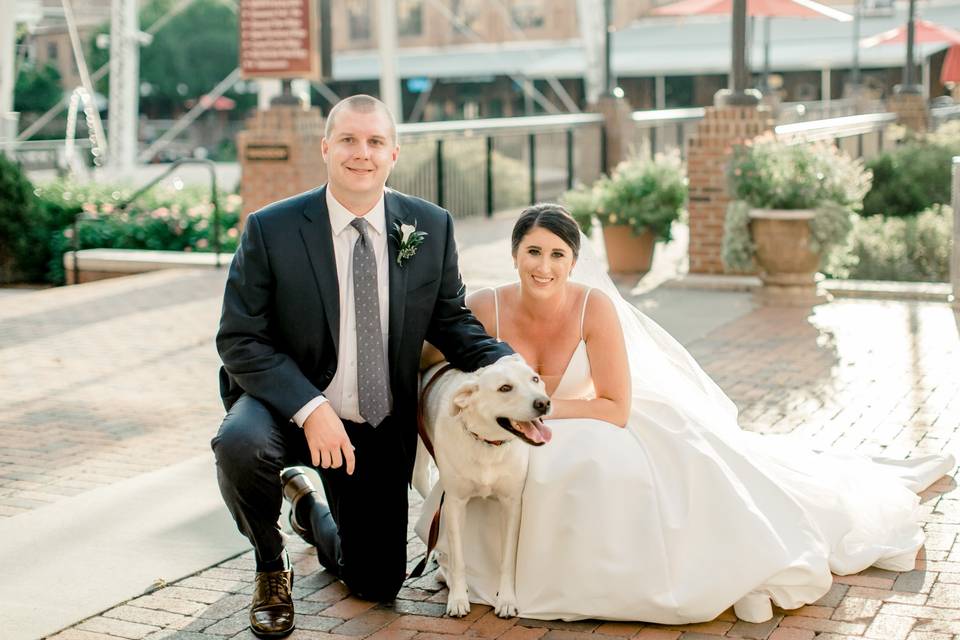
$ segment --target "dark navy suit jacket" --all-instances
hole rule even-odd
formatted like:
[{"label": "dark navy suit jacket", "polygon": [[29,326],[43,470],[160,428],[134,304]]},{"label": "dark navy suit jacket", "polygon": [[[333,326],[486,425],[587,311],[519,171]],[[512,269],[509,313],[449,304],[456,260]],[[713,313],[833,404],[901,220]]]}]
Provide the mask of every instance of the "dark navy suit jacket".
[{"label": "dark navy suit jacket", "polygon": [[[249,217],[227,279],[220,325],[216,342],[223,364],[220,371],[220,392],[227,410],[245,392],[262,402],[282,419],[288,419],[328,385],[338,367],[339,311],[339,286],[324,186],[269,205]],[[404,430],[404,454],[412,470],[416,447],[416,414],[420,352],[425,339],[434,344],[455,367],[469,372],[512,353],[510,347],[491,338],[464,304],[465,289],[460,276],[451,214],[428,202],[387,189],[384,196],[389,264],[389,377],[393,398],[393,425]],[[428,234],[414,256],[398,265],[395,223],[412,224]]]}]

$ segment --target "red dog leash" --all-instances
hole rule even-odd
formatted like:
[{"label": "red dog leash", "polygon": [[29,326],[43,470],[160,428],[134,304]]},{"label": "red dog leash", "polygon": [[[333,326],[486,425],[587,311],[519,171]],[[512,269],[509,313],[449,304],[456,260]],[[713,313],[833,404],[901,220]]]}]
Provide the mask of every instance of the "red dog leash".
[{"label": "red dog leash", "polygon": [[[418,433],[431,457],[436,460],[433,445],[427,433],[424,418],[424,405],[429,392],[434,384],[445,374],[455,368],[449,363],[441,368],[428,382],[422,391],[417,414]],[[441,494],[440,503],[432,519],[427,540],[427,549],[423,558],[407,577],[416,578],[422,576],[431,553],[435,549],[439,536],[440,520],[444,494]]]}]

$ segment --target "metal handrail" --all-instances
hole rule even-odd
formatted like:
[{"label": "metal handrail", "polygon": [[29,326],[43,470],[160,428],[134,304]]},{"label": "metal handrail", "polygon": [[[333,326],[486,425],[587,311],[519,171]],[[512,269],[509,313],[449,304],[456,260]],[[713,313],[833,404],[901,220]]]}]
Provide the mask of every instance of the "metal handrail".
[{"label": "metal handrail", "polygon": [[[0,149],[9,149],[15,151],[39,151],[54,150],[62,148],[66,146],[65,140],[59,139],[53,140],[31,140],[19,142],[12,140],[0,141]],[[81,148],[89,148],[93,145],[90,140],[85,138],[74,141],[74,146]]]},{"label": "metal handrail", "polygon": [[555,132],[586,126],[602,125],[605,119],[599,114],[564,114],[562,115],[550,115],[483,119],[399,124],[397,128],[398,134],[401,138],[418,137],[438,137],[453,134],[460,134],[466,136],[502,133],[518,134]]},{"label": "metal handrail", "polygon": [[931,108],[930,111],[931,115],[935,118],[948,118],[955,115],[960,115],[960,105],[952,105],[948,106]]},{"label": "metal handrail", "polygon": [[865,134],[884,129],[888,125],[897,121],[897,115],[893,113],[875,113],[818,120],[776,126],[773,131],[777,137],[788,138],[801,138],[808,141],[827,139],[834,139]]},{"label": "metal handrail", "polygon": [[[139,189],[131,196],[117,206],[122,212],[141,196],[184,164],[202,164],[210,170],[211,200],[213,207],[213,228],[215,263],[216,268],[223,266],[221,262],[221,246],[220,231],[221,223],[216,178],[215,163],[208,159],[182,158],[173,162],[170,167]],[[77,211],[72,222],[72,236],[74,284],[79,284],[79,243],[78,222],[83,221],[95,221],[101,219],[86,217],[82,209]]]},{"label": "metal handrail", "polygon": [[705,116],[705,108],[689,108],[667,109],[635,111],[632,114],[632,120],[637,123],[642,123],[646,125],[651,125],[664,124],[685,121],[695,121],[701,119]]}]

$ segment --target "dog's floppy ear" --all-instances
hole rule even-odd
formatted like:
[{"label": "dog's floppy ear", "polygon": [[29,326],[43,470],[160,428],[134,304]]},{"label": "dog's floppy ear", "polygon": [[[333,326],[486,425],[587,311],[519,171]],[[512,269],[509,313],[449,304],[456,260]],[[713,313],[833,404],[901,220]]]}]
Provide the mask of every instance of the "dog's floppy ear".
[{"label": "dog's floppy ear", "polygon": [[451,407],[451,415],[455,416],[468,406],[474,394],[479,390],[478,378],[472,377],[464,381],[454,394]]}]

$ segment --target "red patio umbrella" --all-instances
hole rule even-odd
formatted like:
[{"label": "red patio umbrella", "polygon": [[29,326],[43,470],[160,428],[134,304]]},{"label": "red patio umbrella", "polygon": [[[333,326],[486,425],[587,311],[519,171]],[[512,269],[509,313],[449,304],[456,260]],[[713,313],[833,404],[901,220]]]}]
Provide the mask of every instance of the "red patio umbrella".
[{"label": "red patio umbrella", "polygon": [[[774,18],[829,18],[843,22],[851,21],[853,17],[846,13],[811,0],[746,0],[746,10],[748,17],[764,17],[764,76],[769,75],[769,19]],[[659,7],[652,11],[652,15],[673,16],[715,15],[732,14],[734,0],[679,0],[670,4]]]},{"label": "red patio umbrella", "polygon": [[[960,44],[960,32],[948,27],[924,19],[916,19],[914,31],[915,43],[941,43]],[[860,48],[868,48],[879,45],[905,43],[907,39],[907,24],[900,26],[860,40]]]},{"label": "red patio umbrella", "polygon": [[[843,22],[852,20],[852,16],[828,6],[809,0],[747,0],[747,16],[773,18],[779,17],[810,18],[828,17]],[[652,10],[652,14],[657,15],[690,16],[695,15],[720,15],[732,13],[733,0],[681,0]]]},{"label": "red patio umbrella", "polygon": [[949,48],[941,70],[940,79],[941,83],[945,84],[949,82],[960,83],[960,44],[954,44]]}]

